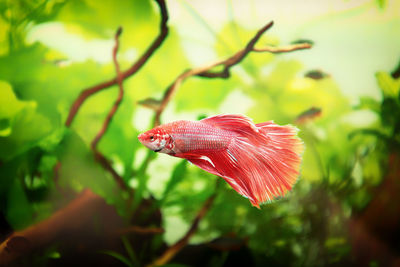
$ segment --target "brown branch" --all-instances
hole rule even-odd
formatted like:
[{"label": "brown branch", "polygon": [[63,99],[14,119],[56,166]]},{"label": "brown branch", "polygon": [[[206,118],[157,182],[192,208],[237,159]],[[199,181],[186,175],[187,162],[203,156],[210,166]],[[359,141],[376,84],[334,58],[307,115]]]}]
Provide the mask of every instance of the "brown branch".
[{"label": "brown branch", "polygon": [[[127,70],[122,73],[122,78],[123,80],[131,76],[141,69],[144,65],[149,59],[152,55],[161,45],[166,38],[168,34],[168,29],[167,25],[168,17],[168,13],[165,2],[164,0],[155,0],[160,8],[161,16],[160,29],[160,33],[150,46],[140,58]],[[117,77],[110,80],[86,89],[81,92],[79,96],[74,102],[70,109],[65,125],[69,127],[73,121],[82,104],[86,101],[87,98],[100,91],[114,85],[118,83]]]},{"label": "brown branch", "polygon": [[262,52],[279,53],[283,53],[295,51],[304,49],[308,49],[312,47],[313,46],[309,43],[298,43],[300,44],[296,44],[278,47],[271,46],[267,46],[262,48],[253,48],[252,52]]},{"label": "brown branch", "polygon": [[119,37],[122,32],[122,28],[120,27],[119,27],[115,35],[115,45],[113,51],[112,56],[116,71],[117,77],[117,81],[119,89],[119,92],[118,97],[110,111],[107,115],[107,116],[100,131],[97,134],[93,140],[91,144],[92,149],[95,150],[98,143],[102,137],[103,137],[107,130],[109,125],[119,106],[123,98],[124,94],[122,74],[120,70],[119,64],[117,60],[117,54],[119,47]]},{"label": "brown branch", "polygon": [[[280,47],[275,47],[269,46],[262,48],[254,48],[255,45],[262,35],[265,32],[272,27],[273,23],[272,21],[258,31],[256,35],[249,41],[245,48],[237,52],[229,58],[213,62],[204,66],[187,70],[178,76],[175,80],[167,89],[158,105],[155,109],[154,126],[160,125],[160,119],[161,115],[170,101],[172,97],[184,80],[192,76],[196,76],[210,78],[230,78],[230,68],[238,64],[251,52],[264,52],[277,53],[290,52],[298,50],[307,49],[311,48],[311,44],[307,43],[296,44]],[[209,71],[217,66],[224,66],[223,70],[219,72],[211,72]]]},{"label": "brown branch", "polygon": [[119,27],[115,35],[115,45],[113,49],[112,56],[115,67],[117,77],[117,81],[119,89],[119,93],[117,99],[108,114],[104,122],[102,127],[93,140],[91,144],[91,147],[95,155],[96,160],[110,173],[121,188],[127,191],[129,191],[127,186],[125,182],[121,176],[113,169],[110,163],[105,156],[100,153],[97,149],[97,145],[106,132],[109,126],[110,122],[111,122],[123,99],[124,93],[123,83],[123,79],[122,75],[117,58],[117,55],[119,47],[119,37],[122,33],[122,29],[123,28]]},{"label": "brown branch", "polygon": [[265,32],[273,26],[273,20],[266,25],[260,29],[254,37],[249,41],[244,50],[242,53],[238,53],[236,57],[227,59],[225,63],[225,67],[223,71],[221,72],[228,74],[229,76],[229,71],[230,67],[239,63],[252,51],[257,41],[260,39],[264,32]]},{"label": "brown branch", "polygon": [[230,77],[230,68],[235,65],[239,63],[253,50],[255,45],[262,35],[265,32],[273,26],[273,21],[272,21],[266,25],[258,31],[256,35],[250,40],[244,49],[239,51],[235,54],[229,58],[223,61],[219,64],[217,65],[224,65],[224,69],[222,71],[218,72],[214,72],[204,71],[196,75],[203,77],[213,78],[217,77],[224,78],[226,78]]},{"label": "brown branch", "polygon": [[212,205],[216,196],[216,192],[214,192],[204,203],[202,207],[195,218],[191,226],[184,236],[177,242],[166,250],[162,255],[146,267],[149,267],[163,265],[169,262],[182,248],[186,246],[190,239],[197,230],[200,222],[201,220],[206,214]]},{"label": "brown branch", "polygon": [[0,244],[0,265],[5,265],[10,263],[17,258],[25,255],[31,251],[49,244],[56,240],[62,235],[66,235],[70,232],[80,228],[88,221],[105,205],[105,201],[99,196],[88,190],[86,190],[65,207],[56,212],[47,219],[41,222],[31,226],[23,230],[15,232]]}]

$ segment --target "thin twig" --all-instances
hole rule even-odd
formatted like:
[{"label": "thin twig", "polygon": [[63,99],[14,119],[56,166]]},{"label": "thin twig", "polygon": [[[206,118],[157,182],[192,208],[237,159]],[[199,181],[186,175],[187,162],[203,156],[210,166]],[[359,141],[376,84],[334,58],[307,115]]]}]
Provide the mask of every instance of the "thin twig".
[{"label": "thin twig", "polygon": [[243,50],[241,50],[231,57],[225,60],[220,64],[218,65],[224,65],[224,69],[222,71],[218,72],[213,72],[205,71],[198,74],[196,75],[203,77],[213,78],[217,77],[222,78],[226,78],[230,77],[230,68],[235,65],[241,62],[253,49],[258,40],[261,38],[262,34],[272,27],[273,25],[273,20],[259,30],[255,36],[251,39]]},{"label": "thin twig", "polygon": [[[167,25],[168,17],[168,13],[165,2],[164,0],[155,0],[160,8],[161,16],[160,29],[160,33],[150,46],[140,58],[127,70],[122,72],[122,78],[123,80],[131,76],[137,72],[149,59],[152,55],[161,45],[166,38],[168,34],[168,29]],[[116,76],[115,78],[86,89],[82,91],[78,98],[74,102],[70,109],[65,125],[68,127],[70,126],[81,106],[86,100],[90,96],[104,89],[114,85],[118,83]]]},{"label": "thin twig", "polygon": [[120,70],[119,64],[117,60],[117,54],[119,47],[119,37],[122,32],[122,28],[120,27],[119,27],[115,35],[115,44],[112,55],[114,64],[115,66],[117,77],[117,81],[119,89],[119,92],[118,97],[106,118],[101,129],[93,140],[91,144],[92,150],[96,150],[97,145],[101,138],[103,137],[107,130],[109,125],[119,106],[123,98],[124,93],[123,84],[122,74]]},{"label": "thin twig", "polygon": [[[264,32],[271,28],[274,22],[270,22],[258,31],[256,35],[249,41],[245,48],[237,52],[227,59],[215,61],[204,66],[187,70],[180,74],[170,86],[166,90],[158,106],[155,110],[154,122],[154,126],[160,125],[160,119],[161,115],[170,101],[172,97],[184,80],[192,76],[196,76],[210,78],[230,78],[230,68],[238,64],[251,52],[266,52],[277,53],[290,52],[298,50],[307,49],[311,48],[311,44],[307,43],[296,44],[280,47],[275,47],[269,46],[262,48],[254,48],[255,45]],[[217,66],[224,66],[223,70],[219,72],[211,72],[210,70]]]},{"label": "thin twig", "polygon": [[122,189],[127,190],[128,188],[125,183],[123,179],[112,167],[110,163],[105,156],[100,153],[97,149],[97,145],[106,132],[122,100],[124,95],[123,80],[122,74],[120,70],[119,64],[117,59],[117,55],[119,47],[119,37],[122,33],[122,29],[123,28],[119,27],[115,35],[115,45],[112,54],[113,61],[115,66],[117,77],[117,81],[119,89],[118,97],[108,114],[104,122],[102,127],[93,140],[91,144],[91,147],[95,155],[95,157],[107,171],[109,171],[114,178],[118,184]]},{"label": "thin twig", "polygon": [[309,43],[298,43],[300,44],[296,44],[290,45],[277,47],[273,46],[268,46],[261,48],[253,48],[252,52],[262,52],[279,53],[283,53],[295,51],[304,49],[308,49],[312,47],[313,46]]},{"label": "thin twig", "polygon": [[206,214],[212,205],[216,196],[216,192],[214,192],[204,203],[202,207],[193,221],[192,225],[186,233],[180,240],[170,247],[159,257],[146,267],[151,267],[156,266],[163,265],[169,262],[182,248],[186,246],[190,239],[198,229],[199,224],[201,220]]}]

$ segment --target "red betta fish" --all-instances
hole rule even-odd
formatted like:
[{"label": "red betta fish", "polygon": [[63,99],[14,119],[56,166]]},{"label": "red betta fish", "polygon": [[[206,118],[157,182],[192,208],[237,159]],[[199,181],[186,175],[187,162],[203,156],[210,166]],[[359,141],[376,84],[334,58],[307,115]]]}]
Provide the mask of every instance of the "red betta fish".
[{"label": "red betta fish", "polygon": [[285,195],[291,189],[298,177],[303,149],[303,142],[296,136],[298,129],[292,126],[278,126],[271,121],[257,124],[253,123],[251,119],[242,115],[227,114],[214,116],[197,121],[190,121],[182,120],[169,123],[156,127],[138,136],[139,141],[148,148],[156,152],[165,153],[172,156],[186,159],[203,170],[221,177],[240,194],[249,199],[252,205],[258,208],[260,204],[270,201],[277,197]]}]

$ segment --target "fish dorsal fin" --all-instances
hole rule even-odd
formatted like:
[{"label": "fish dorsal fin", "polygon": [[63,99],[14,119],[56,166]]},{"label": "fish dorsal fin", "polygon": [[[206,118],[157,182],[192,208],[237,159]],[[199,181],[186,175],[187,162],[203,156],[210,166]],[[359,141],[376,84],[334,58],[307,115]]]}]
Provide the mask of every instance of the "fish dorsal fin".
[{"label": "fish dorsal fin", "polygon": [[222,115],[218,115],[203,119],[201,122],[217,127],[221,129],[242,133],[247,132],[251,133],[258,132],[257,128],[251,119],[243,115],[235,114],[220,114]]}]

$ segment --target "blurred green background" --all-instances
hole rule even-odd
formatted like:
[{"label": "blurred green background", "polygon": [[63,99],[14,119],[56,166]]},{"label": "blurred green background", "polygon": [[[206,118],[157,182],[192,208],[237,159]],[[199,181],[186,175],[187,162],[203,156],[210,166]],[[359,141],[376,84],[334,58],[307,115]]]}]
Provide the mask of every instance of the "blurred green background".
[{"label": "blurred green background", "polygon": [[[60,237],[18,259],[16,263],[31,266],[109,265],[118,266],[145,266],[185,235],[204,202],[215,192],[216,198],[189,243],[171,261],[169,266],[273,266],[344,266],[349,265],[384,266],[400,264],[400,1],[392,0],[267,1],[211,0],[168,0],[169,36],[139,72],[124,81],[125,96],[98,148],[130,188],[124,191],[93,157],[90,145],[118,95],[117,85],[102,91],[85,102],[70,128],[64,126],[71,105],[83,89],[115,77],[112,53],[116,28],[123,26],[118,59],[123,70],[131,66],[158,34],[160,17],[155,1],[140,0],[97,1],[93,0],[0,0],[0,237],[2,242],[14,231],[21,230],[48,218],[89,187],[106,202],[83,228],[68,229],[69,237]],[[220,113],[240,113],[249,116],[257,123],[272,120],[279,124],[295,124],[306,145],[300,179],[288,196],[257,209],[223,182],[216,187],[218,178],[180,159],[151,153],[137,141],[137,134],[152,128],[154,111],[137,103],[147,98],[161,98],[167,87],[185,70],[228,57],[244,47],[259,29],[271,20],[275,22],[273,28],[266,32],[255,47],[280,46],[303,41],[313,43],[312,49],[279,54],[251,53],[233,69],[230,79],[189,78],[179,88],[161,118],[163,123],[181,119],[193,120]],[[133,232],[110,236],[103,230],[125,228],[132,225],[162,228],[163,233],[143,235]],[[56,176],[57,161],[62,163]]]}]

